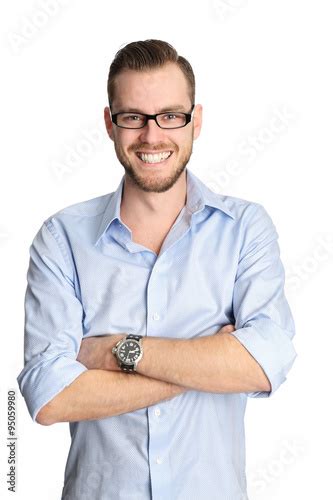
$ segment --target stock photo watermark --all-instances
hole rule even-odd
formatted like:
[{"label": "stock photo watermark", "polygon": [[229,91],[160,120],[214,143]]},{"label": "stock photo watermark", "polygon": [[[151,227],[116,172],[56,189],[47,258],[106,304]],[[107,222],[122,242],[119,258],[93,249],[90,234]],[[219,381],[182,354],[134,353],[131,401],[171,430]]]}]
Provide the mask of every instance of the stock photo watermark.
[{"label": "stock photo watermark", "polygon": [[297,121],[295,112],[290,109],[286,104],[281,104],[270,111],[268,117],[263,124],[255,129],[238,142],[233,152],[227,160],[221,165],[216,166],[209,170],[208,174],[205,180],[208,187],[215,191],[219,192],[224,189],[236,179],[246,173],[251,166],[255,163],[256,159],[266,151],[284,135],[288,132],[290,127]]},{"label": "stock photo watermark", "polygon": [[4,246],[9,240],[10,239],[10,235],[6,228],[1,225],[0,226],[0,247]]},{"label": "stock photo watermark", "polygon": [[286,266],[286,290],[290,293],[297,293],[304,288],[309,281],[322,269],[325,264],[332,260],[333,256],[333,233],[320,233],[315,236],[310,250],[295,263],[289,266]]},{"label": "stock photo watermark", "polygon": [[70,143],[66,142],[63,146],[63,150],[59,158],[52,160],[50,167],[50,173],[55,180],[62,182],[85,167],[86,163],[90,159],[99,151],[109,144],[108,138],[103,120],[100,120],[93,125],[86,127],[78,133],[77,137]]},{"label": "stock photo watermark", "polygon": [[17,427],[16,414],[17,410],[16,405],[16,392],[13,388],[7,391],[7,441],[6,445],[7,451],[7,467],[6,482],[8,491],[15,493],[17,484]]},{"label": "stock photo watermark", "polygon": [[306,443],[302,440],[294,438],[284,438],[281,442],[278,448],[271,456],[261,463],[254,470],[250,471],[248,480],[249,488],[252,492],[257,494],[265,492],[267,496],[267,489],[280,481],[296,463],[300,461],[306,454]]},{"label": "stock photo watermark", "polygon": [[228,19],[234,16],[244,8],[248,5],[248,0],[212,0],[212,8],[214,16],[214,19],[220,22],[226,21]]},{"label": "stock photo watermark", "polygon": [[7,42],[11,51],[14,55],[18,55],[51,26],[54,21],[73,0],[40,0],[31,11],[23,15],[16,21],[16,27],[7,33]]}]

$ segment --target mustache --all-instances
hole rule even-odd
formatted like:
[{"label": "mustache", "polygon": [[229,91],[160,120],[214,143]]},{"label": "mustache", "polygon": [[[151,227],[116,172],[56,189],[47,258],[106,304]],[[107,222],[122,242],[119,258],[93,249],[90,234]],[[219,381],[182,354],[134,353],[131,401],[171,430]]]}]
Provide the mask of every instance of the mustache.
[{"label": "mustache", "polygon": [[134,152],[139,150],[143,150],[147,149],[151,151],[158,151],[156,152],[162,151],[175,150],[176,152],[179,148],[175,145],[169,145],[162,143],[158,145],[154,145],[143,143],[139,143],[141,144],[135,144],[130,148],[130,152]]}]

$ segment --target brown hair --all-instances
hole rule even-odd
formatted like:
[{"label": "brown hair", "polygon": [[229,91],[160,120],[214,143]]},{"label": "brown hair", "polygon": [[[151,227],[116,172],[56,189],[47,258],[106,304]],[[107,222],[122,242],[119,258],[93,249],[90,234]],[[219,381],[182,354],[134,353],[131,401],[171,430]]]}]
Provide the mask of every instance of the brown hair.
[{"label": "brown hair", "polygon": [[189,62],[184,57],[180,56],[172,45],[164,41],[153,39],[147,39],[149,40],[133,42],[128,44],[117,52],[113,61],[111,64],[108,77],[107,90],[110,106],[114,98],[115,90],[115,78],[122,70],[127,69],[141,71],[156,68],[170,62],[176,63],[182,71],[188,83],[190,95],[191,103],[195,104],[195,78],[193,70]]}]

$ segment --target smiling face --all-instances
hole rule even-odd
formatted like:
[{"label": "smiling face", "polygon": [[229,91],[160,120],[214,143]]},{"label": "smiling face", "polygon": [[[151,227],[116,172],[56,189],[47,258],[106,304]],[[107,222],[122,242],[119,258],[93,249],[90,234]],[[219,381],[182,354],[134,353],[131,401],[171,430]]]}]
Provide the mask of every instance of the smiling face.
[{"label": "smiling face", "polygon": [[[123,129],[112,123],[109,112],[105,110],[105,120],[108,133],[114,144],[118,159],[123,166],[129,180],[142,190],[148,192],[163,192],[169,190],[177,181],[183,173],[192,153],[193,140],[197,138],[201,130],[202,110],[201,105],[197,105],[194,109],[191,122],[182,128],[174,129],[161,129],[154,120],[148,120],[146,126],[140,129]],[[176,111],[189,113],[192,105],[187,81],[181,69],[174,63],[168,63],[161,67],[145,71],[124,70],[116,77],[115,86],[115,98],[112,104],[112,113],[134,111],[138,113],[154,114],[166,111]]]}]

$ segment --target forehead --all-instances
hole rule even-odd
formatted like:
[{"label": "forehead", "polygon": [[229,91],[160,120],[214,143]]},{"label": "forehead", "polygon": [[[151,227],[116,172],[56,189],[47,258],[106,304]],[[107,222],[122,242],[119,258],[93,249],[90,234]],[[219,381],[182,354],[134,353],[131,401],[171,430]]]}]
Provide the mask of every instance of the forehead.
[{"label": "forehead", "polygon": [[118,109],[126,107],[142,109],[152,108],[156,109],[172,103],[176,105],[182,105],[186,108],[190,106],[191,102],[190,98],[189,85],[181,69],[174,63],[169,63],[161,67],[143,71],[128,70],[124,70],[115,78],[115,90],[113,103],[113,107]]}]

